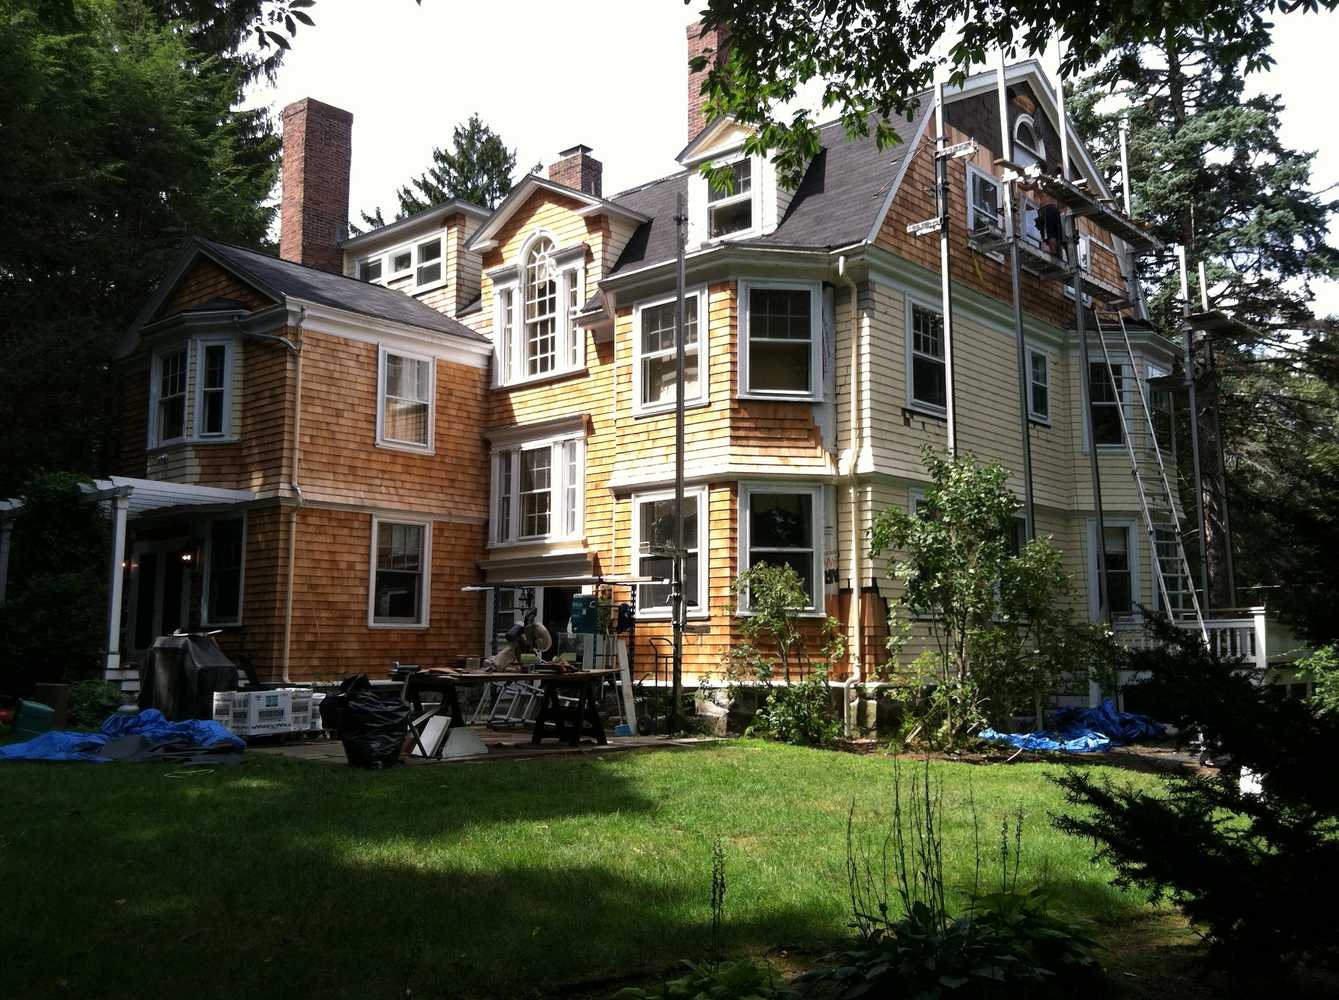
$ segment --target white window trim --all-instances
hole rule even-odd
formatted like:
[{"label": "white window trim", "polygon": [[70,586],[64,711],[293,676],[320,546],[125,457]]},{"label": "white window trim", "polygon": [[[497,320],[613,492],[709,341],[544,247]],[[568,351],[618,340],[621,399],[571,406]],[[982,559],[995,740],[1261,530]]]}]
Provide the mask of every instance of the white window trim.
[{"label": "white window trim", "polygon": [[[150,369],[150,382],[148,424],[148,448],[153,449],[167,447],[189,441],[191,412],[190,377],[192,346],[190,340],[186,342],[157,350],[153,354]],[[159,407],[162,398],[161,391],[162,363],[165,356],[184,352],[186,356],[184,371],[186,382],[183,394],[183,419],[182,434],[172,438],[161,438]]]},{"label": "white window trim", "polygon": [[[1141,533],[1135,530],[1136,524],[1134,519],[1125,517],[1105,517],[1103,524],[1106,529],[1119,528],[1126,530],[1130,567],[1132,602],[1136,607],[1132,615],[1123,617],[1116,620],[1129,620],[1138,616],[1137,605],[1143,602],[1141,571],[1141,552],[1139,540]],[[1087,521],[1087,583],[1090,618],[1096,620],[1100,610],[1098,604],[1096,544],[1097,545],[1097,520],[1090,517]]]},{"label": "white window trim", "polygon": [[[432,290],[448,284],[447,253],[448,249],[445,239],[445,233],[439,232],[431,235],[420,236],[384,249],[355,259],[353,277],[371,284],[384,285],[409,276],[412,280],[402,288],[411,295]],[[420,284],[418,280],[418,250],[420,246],[435,241],[440,243],[440,262],[441,272],[438,280]],[[381,276],[376,279],[363,279],[361,275],[362,265],[368,261],[381,260]],[[409,267],[397,271],[393,269],[394,256],[405,253],[409,254]]]},{"label": "white window trim", "polygon": [[[698,607],[688,606],[687,617],[691,619],[704,619],[709,617],[710,596],[708,587],[710,550],[709,545],[709,490],[705,485],[684,488],[684,497],[696,497],[697,512],[698,595],[704,602]],[[673,490],[661,490],[652,492],[634,493],[631,498],[632,525],[631,536],[631,565],[637,573],[641,558],[640,509],[643,503],[671,499],[675,496]],[[636,613],[637,620],[668,621],[671,617],[671,608],[667,606],[642,607],[639,589]]]},{"label": "white window trim", "polygon": [[[904,354],[907,409],[939,417],[946,417],[947,408],[916,399],[914,392],[913,359],[918,354],[913,350],[914,341],[913,306],[928,311],[942,318],[942,309],[928,300],[904,293],[904,321],[905,327],[904,340],[905,356]],[[928,355],[921,355],[944,365],[947,385],[947,357],[935,359]]]},{"label": "white window trim", "polygon": [[[1013,143],[1016,147],[1020,147],[1034,158],[1037,163],[1045,160],[1046,153],[1044,140],[1033,117],[1028,114],[1019,114],[1015,120],[1013,128]],[[1018,133],[1022,125],[1028,125],[1037,141],[1036,148],[1018,138]]]},{"label": "white window trim", "polygon": [[[502,548],[541,544],[556,541],[579,540],[584,537],[586,443],[584,434],[567,433],[526,440],[512,440],[490,450],[489,548]],[[542,535],[499,537],[497,513],[499,498],[499,455],[511,454],[512,488],[509,503],[509,518],[513,532],[519,532],[521,523],[520,498],[520,452],[545,448],[551,450],[549,532]],[[564,498],[568,484],[566,463],[562,460],[563,446],[568,441],[576,442],[577,487],[575,499],[576,507],[576,527],[573,533],[565,533],[560,522],[565,520]]]},{"label": "white window trim", "polygon": [[[584,305],[586,282],[584,244],[562,246],[551,231],[540,229],[533,232],[524,243],[513,267],[496,270],[510,272],[505,281],[495,281],[493,287],[494,371],[491,384],[494,388],[522,386],[564,377],[586,371],[585,338],[569,307],[571,288],[575,285],[579,290],[577,309]],[[552,370],[532,375],[510,376],[525,369],[525,327],[526,261],[535,243],[544,237],[552,242],[559,272],[555,321],[556,325],[555,366]],[[504,358],[502,338],[502,292],[510,290],[513,298],[513,332],[510,359]],[[582,253],[579,260],[571,260],[579,249]]]},{"label": "white window trim", "polygon": [[[814,603],[806,608],[797,610],[800,617],[824,617],[826,613],[824,602],[826,587],[824,571],[824,528],[825,506],[824,488],[821,484],[774,481],[742,482],[738,486],[737,529],[738,541],[737,564],[740,574],[749,568],[751,501],[753,496],[761,494],[792,494],[805,493],[811,495],[813,555]],[[750,614],[742,595],[735,613],[741,616]]]},{"label": "white window trim", "polygon": [[[1029,420],[1050,427],[1052,404],[1055,397],[1052,359],[1050,353],[1038,347],[1027,346],[1027,400]],[[1039,413],[1034,407],[1032,360],[1034,356],[1042,358],[1046,371],[1047,413]]]},{"label": "white window trim", "polygon": [[[372,514],[371,523],[367,609],[367,627],[374,629],[415,630],[425,630],[430,626],[432,525],[432,521],[408,516],[384,517]],[[418,525],[423,528],[423,549],[421,575],[422,580],[420,621],[412,623],[404,622],[378,622],[375,617],[375,599],[379,529],[382,524]]]},{"label": "white window trim", "polygon": [[[1128,417],[1134,401],[1131,389],[1135,373],[1128,364],[1115,359],[1114,364],[1120,371],[1122,382],[1120,390],[1121,404]],[[1088,403],[1083,412],[1084,428],[1082,443],[1082,452],[1088,454],[1088,443],[1090,436],[1091,413],[1093,405],[1091,386],[1085,383],[1081,397]],[[1124,452],[1126,446],[1124,440],[1116,443],[1097,443],[1094,436],[1094,444],[1099,454],[1108,453]],[[1089,365],[1105,365],[1105,360],[1101,356],[1089,358]],[[1081,376],[1086,379],[1090,376],[1084,371]]]},{"label": "white window trim", "polygon": [[[414,293],[426,292],[444,286],[447,282],[448,277],[447,266],[447,249],[443,233],[434,236],[416,239],[407,245],[411,251],[411,272],[413,276],[412,289]],[[434,241],[439,244],[439,255],[436,259],[440,268],[440,274],[437,280],[419,284],[418,279],[418,271],[421,266],[418,255],[419,248]],[[385,269],[383,265],[383,274]]]},{"label": "white window trim", "polygon": [[[377,253],[355,258],[353,278],[371,284],[384,285],[388,277],[389,258],[387,254]],[[374,279],[366,279],[362,277],[363,266],[374,261],[378,262],[381,267],[381,275]]]},{"label": "white window trim", "polygon": [[[425,455],[435,454],[436,379],[436,362],[432,357],[418,354],[382,344],[378,349],[378,371],[376,413],[376,434],[375,441],[376,447]],[[401,441],[387,437],[384,430],[386,391],[386,371],[387,357],[391,354],[427,364],[429,373],[428,388],[428,433],[426,445]]]},{"label": "white window trim", "polygon": [[[635,416],[646,416],[674,412],[674,401],[651,404],[643,404],[643,364],[646,357],[642,348],[642,315],[644,310],[674,302],[675,296],[669,295],[635,303],[633,314],[633,411]],[[688,321],[689,309],[696,310],[699,383],[697,394],[685,397],[685,408],[702,406],[709,403],[708,363],[709,359],[707,322],[709,311],[705,308],[707,293],[705,288],[699,287],[685,292],[685,325]]]},{"label": "white window trim", "polygon": [[[415,264],[414,243],[410,242],[389,248],[384,252],[383,275],[381,283],[386,283],[390,281],[414,274]],[[401,253],[407,253],[409,257],[409,264],[407,268],[400,270],[395,270],[393,265],[395,256]]]},{"label": "white window trim", "polygon": [[[750,163],[750,192],[728,195],[715,202],[711,201],[712,187],[705,179],[701,186],[702,194],[701,212],[703,243],[715,243],[754,237],[762,233],[762,171],[766,162],[763,158],[750,156],[744,153],[726,156],[711,165],[715,167],[731,166],[747,159]],[[718,236],[711,236],[711,210],[743,202],[746,198],[750,202],[752,224],[749,228]]]},{"label": "white window trim", "polygon": [[[235,341],[230,337],[205,337],[196,339],[191,347],[195,365],[192,435],[197,440],[219,441],[233,438],[232,406],[233,402],[233,375],[235,359]],[[205,397],[204,374],[206,349],[212,346],[222,346],[225,350],[223,396],[222,410],[223,414],[223,429],[216,433],[206,433],[202,430],[204,423],[204,401]]]},{"label": "white window trim", "polygon": [[[742,279],[738,283],[736,316],[738,328],[737,345],[739,375],[737,390],[738,398],[777,401],[810,402],[814,403],[823,401],[823,299],[821,283],[816,281],[790,281]],[[810,348],[809,391],[801,392],[752,389],[750,380],[749,359],[749,291],[754,288],[808,291],[810,296]]]},{"label": "white window trim", "polygon": [[[248,525],[247,515],[244,510],[238,515],[223,515],[210,519],[205,534],[204,559],[200,617],[202,626],[228,628],[240,627],[243,623],[244,611]],[[226,621],[215,621],[209,616],[213,554],[213,526],[215,522],[240,519],[242,523],[241,563],[239,569],[238,596],[238,614],[236,620]]]},{"label": "white window trim", "polygon": [[966,225],[969,233],[974,232],[976,228],[976,208],[973,195],[973,177],[980,177],[990,182],[996,189],[997,193],[996,228],[1003,228],[1003,216],[1004,208],[998,199],[1002,191],[1003,182],[998,176],[969,162],[966,166],[965,181]]}]

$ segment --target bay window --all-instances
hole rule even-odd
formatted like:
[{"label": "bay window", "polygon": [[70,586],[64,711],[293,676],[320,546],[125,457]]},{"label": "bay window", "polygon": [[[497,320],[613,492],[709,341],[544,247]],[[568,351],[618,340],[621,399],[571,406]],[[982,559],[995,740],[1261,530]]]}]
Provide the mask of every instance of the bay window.
[{"label": "bay window", "polygon": [[814,402],[821,398],[822,300],[820,285],[812,282],[746,282],[740,282],[740,382],[740,395]]},{"label": "bay window", "polygon": [[[663,550],[673,546],[675,540],[673,492],[660,492],[634,495],[632,499],[632,563],[638,575],[672,579],[673,565],[672,555]],[[685,599],[688,613],[705,613],[704,596],[707,592],[706,561],[700,554],[707,552],[708,500],[705,486],[686,489],[683,502],[685,563],[684,574]],[[637,614],[648,616],[667,615],[672,611],[670,583],[638,584]]]},{"label": "bay window", "polygon": [[582,508],[584,493],[584,439],[578,435],[515,444],[493,452],[491,541],[495,544],[579,537],[582,529]]},{"label": "bay window", "polygon": [[821,609],[823,576],[821,545],[822,488],[817,486],[795,486],[769,483],[765,484],[740,484],[740,561],[742,571],[760,564],[772,566],[791,566],[800,578],[809,602],[804,611]]},{"label": "bay window", "polygon": [[909,402],[913,407],[926,408],[942,414],[947,406],[947,376],[943,321],[941,311],[908,299],[906,314],[908,389]]},{"label": "bay window", "polygon": [[431,523],[421,521],[396,521],[374,517],[372,524],[372,569],[369,590],[369,625],[387,627],[425,627],[428,623],[428,601],[427,596],[429,576]]},{"label": "bay window", "polygon": [[231,440],[234,345],[232,337],[197,338],[154,355],[151,366],[148,441],[150,449],[184,441]]},{"label": "bay window", "polygon": [[434,364],[432,359],[383,348],[380,353],[379,403],[377,425],[377,445],[419,451],[431,451],[433,438]]},{"label": "bay window", "polygon": [[[636,306],[634,314],[634,391],[635,409],[641,412],[656,412],[674,406],[676,390],[676,343],[675,336],[676,300],[672,297]],[[703,302],[706,296],[700,291],[686,294],[684,304],[685,403],[703,402],[706,397],[702,358]]]}]

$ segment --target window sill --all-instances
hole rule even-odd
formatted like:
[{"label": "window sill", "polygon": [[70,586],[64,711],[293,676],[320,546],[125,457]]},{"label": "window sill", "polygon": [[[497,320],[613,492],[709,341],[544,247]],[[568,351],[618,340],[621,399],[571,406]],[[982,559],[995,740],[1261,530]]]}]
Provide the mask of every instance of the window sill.
[{"label": "window sill", "polygon": [[574,376],[583,376],[589,373],[586,364],[579,367],[549,372],[504,383],[498,382],[491,385],[490,389],[507,390],[525,388]]},{"label": "window sill", "polygon": [[435,448],[431,446],[421,446],[386,440],[379,440],[374,443],[376,448],[428,457],[435,456]]},{"label": "window sill", "polygon": [[[653,417],[671,415],[675,413],[676,406],[672,403],[668,405],[659,404],[652,407],[634,407],[633,414],[634,418]],[[698,409],[708,406],[711,401],[707,398],[686,400],[684,406],[685,410]]]},{"label": "window sill", "polygon": [[1044,427],[1049,429],[1052,425],[1051,420],[1048,418],[1038,416],[1034,414],[1029,414],[1029,425]]},{"label": "window sill", "polygon": [[943,422],[947,422],[947,414],[946,410],[931,407],[926,404],[913,402],[903,407],[903,413],[904,419],[911,419],[916,417],[929,418]]},{"label": "window sill", "polygon": [[367,624],[370,629],[387,630],[425,630],[429,628],[428,623],[405,623],[383,622],[372,621]]},{"label": "window sill", "polygon": [[737,393],[737,399],[744,400],[766,402],[797,403],[814,404],[823,402],[823,397],[819,394],[810,393],[796,394],[777,392],[768,392],[764,390],[748,390]]},{"label": "window sill", "polygon": [[192,437],[178,438],[148,446],[147,452],[151,455],[155,453],[168,452],[188,447],[237,444],[241,442],[241,437],[237,435],[230,435],[226,436]]},{"label": "window sill", "polygon": [[241,621],[225,622],[222,623],[202,621],[200,624],[201,628],[215,630],[240,630],[243,624]]},{"label": "window sill", "polygon": [[561,543],[579,543],[584,542],[584,535],[550,535],[537,536],[499,541],[490,541],[486,547],[490,550],[504,550]]},{"label": "window sill", "polygon": [[416,285],[410,290],[408,290],[411,295],[416,296],[447,287],[447,281],[442,280],[420,286]]},{"label": "window sill", "polygon": [[[796,617],[804,619],[812,619],[816,620],[828,618],[826,610],[812,609],[804,609],[795,612]],[[737,609],[734,613],[734,618],[750,618],[754,616],[754,612],[748,609]]]},{"label": "window sill", "polygon": [[[649,609],[644,611],[638,608],[634,619],[639,622],[672,624],[672,617],[670,609]],[[703,621],[709,619],[709,613],[703,609],[689,610],[686,616],[689,621]]]}]

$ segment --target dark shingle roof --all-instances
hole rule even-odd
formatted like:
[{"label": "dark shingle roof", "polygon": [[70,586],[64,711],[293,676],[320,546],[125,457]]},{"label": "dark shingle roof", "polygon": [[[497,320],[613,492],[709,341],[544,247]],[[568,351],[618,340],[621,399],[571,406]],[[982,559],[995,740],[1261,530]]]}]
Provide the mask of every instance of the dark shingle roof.
[{"label": "dark shingle roof", "polygon": [[[880,151],[873,136],[849,139],[839,122],[823,126],[819,132],[821,150],[811,162],[777,230],[758,239],[740,242],[762,246],[806,246],[818,248],[840,247],[867,239],[903,159],[913,151],[913,141],[926,116],[934,109],[928,95],[924,95],[914,116],[892,122],[903,142]],[[675,255],[673,218],[677,195],[687,189],[686,170],[616,196],[614,200],[652,218],[638,228],[611,273],[616,274],[670,260]]]},{"label": "dark shingle roof", "polygon": [[487,338],[403,292],[284,260],[251,250],[198,237],[200,245],[240,274],[277,294],[368,316],[488,343]]}]

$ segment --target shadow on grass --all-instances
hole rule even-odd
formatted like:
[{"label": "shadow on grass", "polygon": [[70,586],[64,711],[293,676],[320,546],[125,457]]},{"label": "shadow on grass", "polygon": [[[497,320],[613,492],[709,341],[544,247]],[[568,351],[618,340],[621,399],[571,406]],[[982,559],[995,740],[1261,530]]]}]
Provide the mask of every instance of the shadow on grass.
[{"label": "shadow on grass", "polygon": [[[5,772],[28,776],[24,815],[0,821],[0,875],[13,890],[0,931],[7,993],[17,996],[156,997],[404,997],[530,996],[564,981],[665,965],[679,957],[700,957],[707,943],[710,844],[705,835],[658,822],[657,805],[619,769],[597,759],[363,772],[292,762],[249,765],[186,777],[165,769],[101,766]],[[831,934],[827,917],[798,906],[766,906],[728,914],[731,947],[745,949]]]}]

